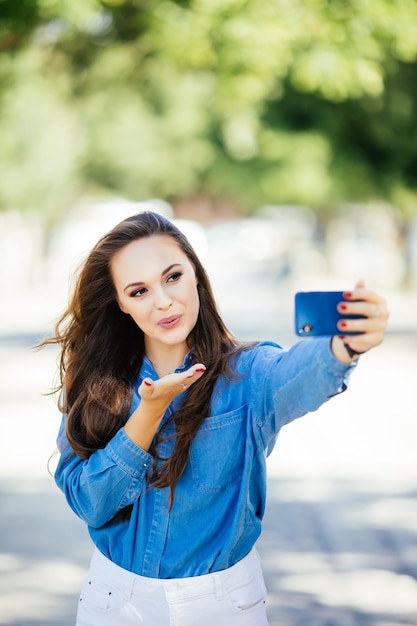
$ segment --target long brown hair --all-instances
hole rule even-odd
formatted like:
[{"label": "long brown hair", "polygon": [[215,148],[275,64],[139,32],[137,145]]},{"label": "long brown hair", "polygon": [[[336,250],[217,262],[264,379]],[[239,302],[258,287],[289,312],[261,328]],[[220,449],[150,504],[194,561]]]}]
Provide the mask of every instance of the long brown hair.
[{"label": "long brown hair", "polygon": [[152,212],[144,212],[125,219],[99,240],[80,269],[68,308],[56,324],[54,337],[44,341],[43,345],[54,343],[60,345],[59,382],[56,391],[60,391],[60,408],[66,415],[66,433],[71,449],[82,458],[87,458],[96,450],[105,446],[127,420],[134,386],[144,357],[144,337],[140,328],[118,306],[110,268],[111,259],[121,249],[132,241],[154,235],[165,235],[174,239],[193,265],[196,274],[200,305],[198,319],[189,339],[195,361],[205,363],[208,369],[203,377],[190,387],[180,408],[172,418],[175,424],[175,443],[172,455],[167,459],[158,459],[158,444],[163,438],[163,429],[157,436],[151,451],[155,460],[151,483],[156,487],[170,487],[172,504],[176,485],[184,470],[188,460],[192,441],[202,421],[207,417],[213,388],[219,375],[231,375],[228,364],[231,355],[242,348],[226,327],[219,314],[209,279],[198,257],[184,234],[164,217]]}]

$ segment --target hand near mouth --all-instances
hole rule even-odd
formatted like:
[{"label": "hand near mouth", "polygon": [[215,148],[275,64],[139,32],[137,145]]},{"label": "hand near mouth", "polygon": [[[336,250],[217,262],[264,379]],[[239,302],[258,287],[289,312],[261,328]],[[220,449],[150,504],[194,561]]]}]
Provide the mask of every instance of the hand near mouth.
[{"label": "hand near mouth", "polygon": [[148,451],[158,426],[173,399],[185,391],[200,378],[206,370],[205,364],[197,363],[184,372],[178,373],[172,373],[156,380],[149,378],[145,378],[139,387],[138,392],[141,398],[139,405],[124,426],[124,430],[127,436],[140,447],[144,450]]},{"label": "hand near mouth", "polygon": [[150,400],[165,403],[167,408],[173,399],[188,388],[200,378],[206,370],[204,364],[199,363],[192,366],[184,372],[168,374],[156,380],[149,378],[144,379],[138,390],[141,399],[146,401]]}]

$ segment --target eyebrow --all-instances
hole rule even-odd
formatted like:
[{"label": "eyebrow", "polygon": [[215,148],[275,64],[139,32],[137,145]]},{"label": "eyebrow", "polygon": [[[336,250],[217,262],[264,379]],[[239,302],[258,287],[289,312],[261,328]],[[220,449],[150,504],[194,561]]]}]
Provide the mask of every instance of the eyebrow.
[{"label": "eyebrow", "polygon": [[[182,267],[182,263],[174,263],[169,266],[164,270],[162,271],[161,276],[162,277],[169,273],[173,268],[178,266]],[[145,284],[143,281],[136,281],[136,282],[128,284],[124,289],[123,291],[126,292],[129,288],[141,286]]]}]

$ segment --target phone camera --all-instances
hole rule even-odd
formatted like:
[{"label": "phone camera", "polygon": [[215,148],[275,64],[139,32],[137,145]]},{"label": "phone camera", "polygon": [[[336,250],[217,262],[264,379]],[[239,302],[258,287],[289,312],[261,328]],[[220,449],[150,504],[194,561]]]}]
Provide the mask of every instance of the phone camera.
[{"label": "phone camera", "polygon": [[301,332],[302,332],[307,334],[312,332],[314,328],[311,324],[304,324],[301,328]]}]

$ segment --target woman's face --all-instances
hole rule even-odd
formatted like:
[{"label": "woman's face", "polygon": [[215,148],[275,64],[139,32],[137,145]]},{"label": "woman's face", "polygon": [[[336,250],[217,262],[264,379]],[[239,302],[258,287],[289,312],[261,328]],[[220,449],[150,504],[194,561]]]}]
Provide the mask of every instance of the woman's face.
[{"label": "woman's face", "polygon": [[133,241],[117,252],[111,260],[111,271],[120,308],[124,313],[129,314],[145,335],[145,348],[148,356],[168,347],[182,347],[184,356],[188,349],[187,340],[196,323],[200,307],[195,271],[193,266],[186,255],[172,237],[165,235],[155,235]]}]

